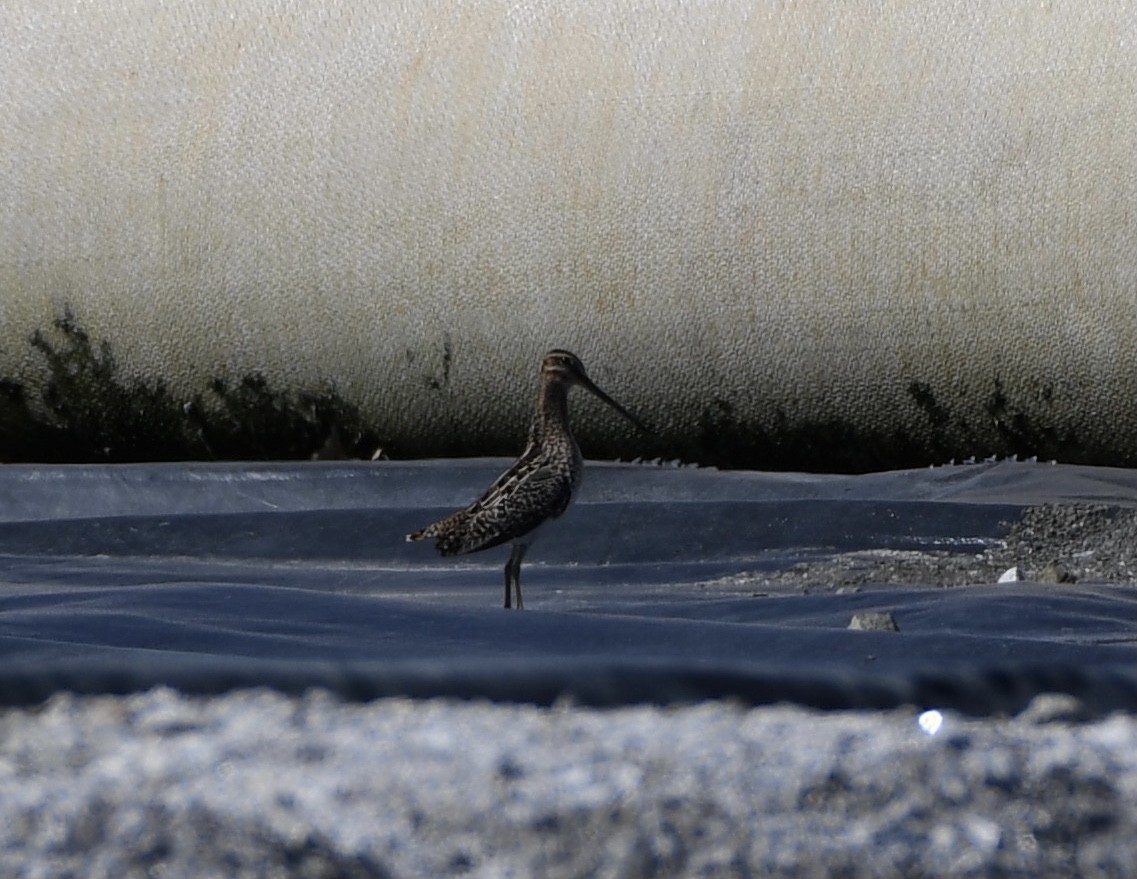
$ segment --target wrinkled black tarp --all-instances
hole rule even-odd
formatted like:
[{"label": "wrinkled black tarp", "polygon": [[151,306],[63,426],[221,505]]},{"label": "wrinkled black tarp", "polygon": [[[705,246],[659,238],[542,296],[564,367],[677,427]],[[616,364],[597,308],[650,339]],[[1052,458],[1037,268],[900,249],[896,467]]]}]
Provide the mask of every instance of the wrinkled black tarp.
[{"label": "wrinkled black tarp", "polygon": [[[578,503],[533,546],[523,572],[527,611],[502,611],[502,568],[509,548],[453,559],[441,559],[429,545],[405,543],[404,534],[470,501],[508,461],[0,467],[0,701],[34,703],[54,691],[127,692],[166,682],[194,694],[262,684],[295,693],[316,685],[359,698],[390,694],[476,696],[545,703],[567,694],[588,705],[735,696],[758,703],[787,700],[824,707],[881,707],[910,702],[977,712],[1014,710],[1042,690],[1072,692],[1099,709],[1133,706],[1137,692],[1137,588],[1123,583],[984,583],[947,589],[921,582],[883,585],[845,594],[759,593],[731,575],[785,569],[797,562],[865,549],[977,553],[1002,538],[1027,505],[1061,501],[1137,504],[1137,472],[1014,462],[969,465],[863,476],[737,473],[638,465],[590,465]],[[852,613],[887,609],[900,632],[849,631]]]}]

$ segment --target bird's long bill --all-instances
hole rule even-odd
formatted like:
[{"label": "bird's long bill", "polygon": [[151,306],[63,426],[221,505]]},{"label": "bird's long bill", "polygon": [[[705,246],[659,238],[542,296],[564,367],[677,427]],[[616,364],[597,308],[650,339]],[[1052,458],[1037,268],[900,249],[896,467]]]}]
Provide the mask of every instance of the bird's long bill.
[{"label": "bird's long bill", "polygon": [[642,431],[646,433],[651,433],[650,429],[638,418],[623,407],[585,376],[579,376],[578,379],[579,384],[610,406],[634,424]]}]

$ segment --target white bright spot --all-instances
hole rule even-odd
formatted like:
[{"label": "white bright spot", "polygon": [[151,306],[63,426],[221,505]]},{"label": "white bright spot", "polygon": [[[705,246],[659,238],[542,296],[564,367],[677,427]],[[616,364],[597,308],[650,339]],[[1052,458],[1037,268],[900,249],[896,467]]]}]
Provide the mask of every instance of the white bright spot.
[{"label": "white bright spot", "polygon": [[938,732],[942,725],[943,721],[943,716],[939,711],[934,709],[923,712],[919,715],[918,724],[923,731],[930,736],[934,736]]},{"label": "white bright spot", "polygon": [[1022,579],[1018,566],[1009,569],[999,576],[997,582],[999,583],[1016,582]]}]

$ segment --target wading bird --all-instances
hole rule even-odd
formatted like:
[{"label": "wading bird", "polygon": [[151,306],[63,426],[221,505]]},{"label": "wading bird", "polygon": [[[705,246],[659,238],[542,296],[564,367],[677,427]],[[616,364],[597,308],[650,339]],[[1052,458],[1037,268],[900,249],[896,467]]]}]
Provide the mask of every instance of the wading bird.
[{"label": "wading bird", "polygon": [[436,538],[436,547],[443,556],[471,553],[510,542],[514,547],[505,568],[504,608],[511,609],[511,591],[517,609],[523,609],[520,573],[522,560],[540,528],[563,514],[570,505],[579,486],[583,468],[581,452],[569,426],[568,390],[576,384],[586,389],[645,431],[643,423],[590,381],[580,360],[567,350],[552,350],[543,358],[538,402],[529,427],[527,446],[518,460],[477,500],[468,507],[407,536],[408,541]]}]

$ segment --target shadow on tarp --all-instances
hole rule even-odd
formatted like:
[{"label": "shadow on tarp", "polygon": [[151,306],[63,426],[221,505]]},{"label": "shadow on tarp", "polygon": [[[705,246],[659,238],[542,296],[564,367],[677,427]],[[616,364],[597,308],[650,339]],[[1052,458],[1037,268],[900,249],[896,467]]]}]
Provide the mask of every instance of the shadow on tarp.
[{"label": "shadow on tarp", "polygon": [[877,710],[907,706],[955,711],[976,716],[1016,714],[1041,693],[1069,693],[1079,698],[1082,716],[1097,716],[1137,706],[1137,670],[1130,668],[1008,667],[986,670],[975,668],[883,676],[851,673],[776,672],[757,665],[750,667],[693,668],[687,663],[616,662],[588,659],[569,664],[539,660],[524,668],[509,668],[498,662],[446,663],[308,663],[267,660],[228,661],[225,657],[157,657],[145,663],[66,660],[43,664],[12,664],[0,669],[0,705],[17,706],[35,705],[62,691],[80,695],[124,695],[166,685],[189,695],[212,696],[250,687],[266,687],[294,696],[317,687],[349,700],[365,701],[388,697],[477,699],[548,706],[560,703],[599,708],[639,704],[668,705],[727,698],[748,705],[791,703],[822,710]]},{"label": "shadow on tarp", "polygon": [[[31,705],[59,691],[121,694],[164,684],[201,696],[256,685],[294,693],[320,686],[348,698],[451,696],[549,704],[562,697],[593,706],[735,698],[753,704],[789,701],[820,708],[938,707],[976,714],[1015,712],[1042,691],[1070,692],[1094,713],[1137,706],[1137,592],[1131,586],[1008,584],[941,589],[919,583],[840,594],[755,596],[730,578],[854,550],[948,550],[972,554],[1000,539],[1027,504],[1074,500],[1133,505],[1137,500],[1137,476],[1128,472],[1007,462],[854,477],[737,473],[627,465],[592,465],[578,504],[534,546],[524,573],[527,613],[500,610],[504,549],[460,559],[440,559],[429,546],[405,544],[403,534],[472,499],[506,461],[460,461],[370,464],[190,465],[0,467],[0,703]],[[898,620],[900,632],[848,631],[853,612],[886,609]]]}]

